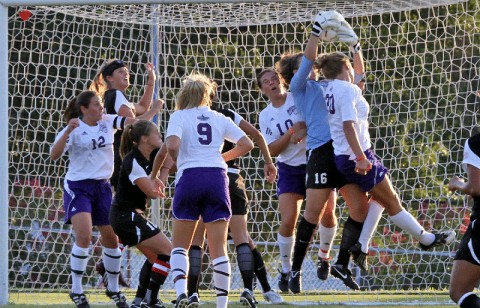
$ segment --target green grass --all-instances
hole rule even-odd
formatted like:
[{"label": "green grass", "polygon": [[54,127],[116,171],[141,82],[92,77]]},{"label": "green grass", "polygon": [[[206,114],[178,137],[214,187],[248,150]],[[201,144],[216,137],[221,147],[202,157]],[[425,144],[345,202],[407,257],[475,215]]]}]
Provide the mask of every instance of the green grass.
[{"label": "green grass", "polygon": [[[263,301],[263,296],[259,293],[255,293],[256,298],[260,301],[258,307],[281,308],[288,306],[315,307],[321,306],[328,307],[389,307],[402,308],[420,306],[423,308],[450,308],[455,307],[448,297],[446,292],[431,291],[405,292],[400,291],[395,293],[381,292],[341,292],[303,293],[298,295],[282,294],[286,303],[279,305],[268,304]],[[1,307],[29,307],[38,306],[62,308],[65,307],[73,307],[66,292],[60,293],[36,293],[26,291],[17,293],[10,293],[8,305]],[[93,292],[85,292],[93,307],[115,307],[114,302],[109,302],[105,295],[97,289]],[[212,291],[201,291],[201,299],[202,307],[215,307],[215,298]],[[239,308],[243,307],[239,302],[239,292],[233,291],[229,298],[230,303],[229,307]],[[176,296],[171,292],[162,291],[160,296],[167,306],[174,307],[170,302]],[[132,299],[134,296],[132,289],[125,292],[128,299]]]}]

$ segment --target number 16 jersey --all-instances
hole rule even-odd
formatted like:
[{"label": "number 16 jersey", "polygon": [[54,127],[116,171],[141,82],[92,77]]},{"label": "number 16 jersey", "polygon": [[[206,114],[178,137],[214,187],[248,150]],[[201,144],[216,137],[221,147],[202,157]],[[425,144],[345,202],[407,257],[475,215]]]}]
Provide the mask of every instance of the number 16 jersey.
[{"label": "number 16 jersey", "polygon": [[[269,144],[277,140],[286,133],[290,135],[289,129],[297,122],[304,122],[304,119],[299,112],[294,102],[293,94],[287,92],[287,97],[285,103],[281,106],[277,108],[270,103],[260,112],[259,119],[260,129],[268,145]],[[277,161],[293,166],[298,166],[306,163],[306,137],[302,141],[297,144],[290,143],[284,151],[277,156]]]}]

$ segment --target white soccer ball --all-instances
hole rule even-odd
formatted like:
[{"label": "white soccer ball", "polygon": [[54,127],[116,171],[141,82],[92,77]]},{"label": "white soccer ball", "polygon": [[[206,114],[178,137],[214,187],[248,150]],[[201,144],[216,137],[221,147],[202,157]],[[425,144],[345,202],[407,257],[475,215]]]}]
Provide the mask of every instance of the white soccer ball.
[{"label": "white soccer ball", "polygon": [[328,27],[321,32],[319,38],[324,41],[336,41],[338,38],[337,32],[333,29]]}]

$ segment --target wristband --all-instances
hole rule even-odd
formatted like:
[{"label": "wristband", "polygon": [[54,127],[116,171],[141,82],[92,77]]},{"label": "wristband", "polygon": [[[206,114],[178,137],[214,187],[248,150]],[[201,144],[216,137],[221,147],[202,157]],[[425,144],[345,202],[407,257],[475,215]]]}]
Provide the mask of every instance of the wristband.
[{"label": "wristband", "polygon": [[359,162],[366,159],[365,155],[360,155],[362,156],[357,156],[356,158],[356,162]]}]

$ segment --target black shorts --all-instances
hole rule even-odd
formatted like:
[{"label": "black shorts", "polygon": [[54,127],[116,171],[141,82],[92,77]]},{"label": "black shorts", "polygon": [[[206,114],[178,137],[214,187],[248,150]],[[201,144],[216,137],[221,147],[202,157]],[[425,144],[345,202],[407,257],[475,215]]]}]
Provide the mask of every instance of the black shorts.
[{"label": "black shorts", "polygon": [[231,205],[232,215],[246,215],[248,212],[248,197],[247,197],[245,185],[243,177],[239,174],[228,172],[229,184],[229,192],[231,201]]},{"label": "black shorts", "polygon": [[474,220],[469,224],[466,232],[461,240],[460,245],[456,253],[454,260],[463,260],[478,266],[480,263],[480,221]]},{"label": "black shorts", "polygon": [[114,231],[123,245],[133,246],[160,233],[160,229],[154,224],[146,219],[144,215],[136,212],[122,210],[117,206],[111,206],[109,216],[111,225]]},{"label": "black shorts", "polygon": [[319,147],[312,150],[307,150],[306,154],[307,156],[307,164],[306,189],[340,188],[349,183],[341,173],[337,169],[335,163],[333,145],[331,140],[329,142]]}]

